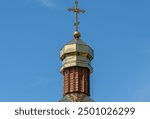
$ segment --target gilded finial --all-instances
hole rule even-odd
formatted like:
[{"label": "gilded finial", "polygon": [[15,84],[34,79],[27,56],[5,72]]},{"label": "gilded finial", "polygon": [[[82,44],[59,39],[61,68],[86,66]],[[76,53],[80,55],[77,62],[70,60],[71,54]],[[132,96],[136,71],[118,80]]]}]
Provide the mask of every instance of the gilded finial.
[{"label": "gilded finial", "polygon": [[79,13],[85,13],[85,10],[80,10],[78,7],[78,0],[75,0],[75,8],[70,8],[67,10],[72,11],[75,13],[75,24],[74,22],[75,30],[74,35],[75,39],[79,39],[81,35],[80,36],[79,27],[80,21],[79,23],[78,17]]}]

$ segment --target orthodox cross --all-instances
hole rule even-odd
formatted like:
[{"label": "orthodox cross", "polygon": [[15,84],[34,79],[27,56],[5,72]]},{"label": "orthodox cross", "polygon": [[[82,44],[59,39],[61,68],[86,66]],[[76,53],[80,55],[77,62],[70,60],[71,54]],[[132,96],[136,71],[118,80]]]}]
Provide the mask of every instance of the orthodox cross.
[{"label": "orthodox cross", "polygon": [[80,10],[78,7],[78,0],[75,0],[75,8],[69,8],[68,11],[73,11],[75,14],[75,20],[74,27],[75,25],[75,29],[78,33],[78,29],[80,22],[78,20],[78,14],[81,13],[85,13],[85,10]]}]

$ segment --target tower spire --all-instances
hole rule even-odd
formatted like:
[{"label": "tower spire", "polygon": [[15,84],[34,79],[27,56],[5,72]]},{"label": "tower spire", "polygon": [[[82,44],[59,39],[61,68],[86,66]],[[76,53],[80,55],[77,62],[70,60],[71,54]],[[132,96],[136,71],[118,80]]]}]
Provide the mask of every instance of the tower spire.
[{"label": "tower spire", "polygon": [[75,25],[74,39],[68,43],[64,45],[60,52],[60,58],[62,62],[62,67],[61,65],[60,72],[62,73],[63,77],[63,98],[59,101],[64,102],[90,102],[95,101],[90,98],[90,75],[93,71],[93,69],[91,63],[91,62],[94,57],[94,52],[92,48],[80,39],[79,24],[79,22],[78,17],[79,13],[83,13],[86,11],[84,10],[80,10],[78,7],[78,0],[75,0],[75,6],[74,8],[70,8],[67,10],[72,11],[75,13],[75,21],[74,25]]},{"label": "tower spire", "polygon": [[68,11],[73,11],[75,14],[75,24],[74,22],[75,30],[74,35],[75,39],[79,39],[80,38],[79,25],[80,24],[78,16],[80,13],[85,13],[85,10],[80,10],[78,7],[78,0],[75,0],[75,7],[73,8],[69,8]]}]

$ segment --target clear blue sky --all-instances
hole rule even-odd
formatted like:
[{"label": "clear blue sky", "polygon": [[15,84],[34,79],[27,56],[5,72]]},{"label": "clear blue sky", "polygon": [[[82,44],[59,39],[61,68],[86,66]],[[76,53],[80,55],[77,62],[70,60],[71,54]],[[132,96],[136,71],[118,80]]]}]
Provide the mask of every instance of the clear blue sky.
[{"label": "clear blue sky", "polygon": [[[59,57],[59,52],[63,45],[72,39],[74,29],[73,27],[74,17],[73,13],[67,12],[68,7],[73,7],[74,0],[0,0],[0,101],[58,101],[62,96],[62,76],[59,71],[61,64]],[[79,3],[80,8],[87,11],[84,15],[80,15],[80,30],[82,34],[82,39],[94,49],[95,53],[95,57],[92,64],[95,72],[91,76],[91,96],[97,101],[150,101],[150,0],[80,0]]]}]

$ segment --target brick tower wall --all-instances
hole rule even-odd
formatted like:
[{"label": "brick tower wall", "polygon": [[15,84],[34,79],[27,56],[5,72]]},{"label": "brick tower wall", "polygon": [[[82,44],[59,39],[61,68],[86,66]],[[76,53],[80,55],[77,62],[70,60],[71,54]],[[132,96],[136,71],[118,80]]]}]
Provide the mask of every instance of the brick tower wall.
[{"label": "brick tower wall", "polygon": [[90,72],[88,68],[79,67],[75,66],[77,67],[72,67],[64,69],[63,73],[64,77],[64,85],[63,87],[64,95],[71,93],[83,93],[89,96],[90,96],[90,85],[89,87],[90,81],[89,83]]}]

